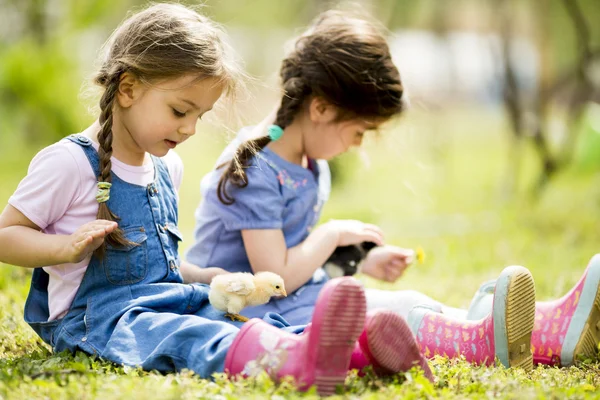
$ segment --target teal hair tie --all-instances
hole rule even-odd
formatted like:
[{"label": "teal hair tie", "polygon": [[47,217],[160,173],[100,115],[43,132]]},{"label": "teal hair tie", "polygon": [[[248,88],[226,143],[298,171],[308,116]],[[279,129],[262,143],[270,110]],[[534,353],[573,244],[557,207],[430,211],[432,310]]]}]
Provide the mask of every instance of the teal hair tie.
[{"label": "teal hair tie", "polygon": [[271,140],[272,141],[276,141],[281,138],[284,132],[282,128],[280,126],[276,125],[270,125],[267,130],[268,131],[268,135]]},{"label": "teal hair tie", "polygon": [[112,185],[108,182],[97,182],[97,187],[98,187],[96,195],[96,199],[99,203],[103,203],[109,200],[110,196],[110,189]]}]

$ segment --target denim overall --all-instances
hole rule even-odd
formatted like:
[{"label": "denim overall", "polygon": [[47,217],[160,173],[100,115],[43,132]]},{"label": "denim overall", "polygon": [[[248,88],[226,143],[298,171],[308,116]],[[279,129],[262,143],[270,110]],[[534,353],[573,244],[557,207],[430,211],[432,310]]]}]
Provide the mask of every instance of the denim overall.
[{"label": "denim overall", "polygon": [[[80,350],[120,364],[139,366],[146,370],[175,371],[185,368],[192,370],[202,377],[208,377],[213,373],[222,371],[226,354],[241,325],[224,317],[224,313],[213,308],[208,301],[209,286],[202,284],[184,284],[179,268],[178,244],[182,239],[177,227],[178,216],[176,194],[166,167],[159,158],[153,157],[155,168],[155,179],[153,183],[143,186],[127,183],[114,174],[108,205],[112,212],[120,218],[119,225],[126,238],[138,245],[125,248],[113,248],[107,245],[104,259],[92,258],[71,307],[65,316],[59,320],[48,321],[48,274],[41,268],[34,269],[30,291],[25,307],[25,320],[55,352]],[[99,158],[89,139],[80,135],[71,135],[67,139],[81,146],[90,163],[95,175],[99,177]],[[263,316],[266,322],[290,332],[301,333],[304,327],[291,327],[280,315],[271,314]]]}]

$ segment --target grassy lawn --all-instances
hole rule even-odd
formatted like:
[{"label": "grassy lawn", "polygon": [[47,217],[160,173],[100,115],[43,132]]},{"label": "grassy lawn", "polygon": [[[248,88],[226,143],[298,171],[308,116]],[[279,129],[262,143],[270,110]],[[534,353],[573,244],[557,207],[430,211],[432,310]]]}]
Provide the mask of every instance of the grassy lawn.
[{"label": "grassy lawn", "polygon": [[[600,217],[600,173],[583,173],[573,168],[558,177],[539,199],[533,200],[528,192],[538,168],[530,148],[524,147],[525,156],[515,186],[516,196],[508,187],[511,166],[517,158],[509,149],[505,123],[501,115],[484,109],[470,112],[458,110],[432,113],[415,112],[392,129],[364,145],[368,163],[356,154],[346,155],[339,160],[334,171],[337,184],[322,218],[354,218],[378,224],[385,230],[388,243],[409,247],[421,246],[426,252],[426,262],[411,269],[396,284],[384,284],[360,277],[369,286],[391,289],[415,289],[455,307],[466,307],[481,282],[496,277],[505,265],[525,265],[534,274],[538,300],[560,297],[578,281],[590,257],[600,251],[597,237]],[[58,398],[208,398],[213,399],[318,397],[315,392],[297,393],[288,382],[276,386],[266,378],[231,382],[219,375],[212,381],[202,380],[189,373],[163,375],[119,367],[82,355],[52,355],[23,321],[22,311],[29,284],[28,270],[3,265],[0,272],[0,399]],[[529,374],[519,370],[473,367],[459,360],[436,359],[431,362],[438,380],[433,385],[414,371],[388,379],[350,376],[339,398],[530,398],[600,398],[600,364],[595,360],[586,360],[578,366],[564,369],[539,367]],[[186,239],[183,250],[190,244],[194,222],[193,212],[199,200],[200,177],[211,168],[226,139],[207,126],[178,151],[187,169],[181,191],[180,227]],[[0,154],[0,204],[4,204],[26,172],[28,163],[37,148],[17,148]]]}]

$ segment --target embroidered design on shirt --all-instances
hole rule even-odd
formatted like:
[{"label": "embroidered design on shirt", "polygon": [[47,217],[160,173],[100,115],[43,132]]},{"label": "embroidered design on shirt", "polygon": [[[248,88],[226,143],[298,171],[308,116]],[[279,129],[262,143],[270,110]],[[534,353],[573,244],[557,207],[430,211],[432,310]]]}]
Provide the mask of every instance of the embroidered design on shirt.
[{"label": "embroidered design on shirt", "polygon": [[296,190],[299,187],[305,187],[308,181],[306,178],[301,181],[297,181],[293,180],[285,170],[280,170],[277,176],[277,178],[280,184],[292,189]]},{"label": "embroidered design on shirt", "polygon": [[280,340],[273,332],[263,331],[259,337],[259,343],[262,347],[266,351],[258,356],[255,360],[248,361],[245,365],[242,374],[248,377],[255,377],[264,371],[273,379],[275,379],[277,373],[283,366],[287,360],[290,343],[286,342],[279,344]]},{"label": "embroidered design on shirt", "polygon": [[277,177],[280,184],[294,190],[298,189],[300,187],[305,187],[309,180],[305,178],[299,181],[292,179],[288,172],[284,169],[280,168],[270,160],[258,153],[258,157],[264,161],[275,170],[278,172]]}]

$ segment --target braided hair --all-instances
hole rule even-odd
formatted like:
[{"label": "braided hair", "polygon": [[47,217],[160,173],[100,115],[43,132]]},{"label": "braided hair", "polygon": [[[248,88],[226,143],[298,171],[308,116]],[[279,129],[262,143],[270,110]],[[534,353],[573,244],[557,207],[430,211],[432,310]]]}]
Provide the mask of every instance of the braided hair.
[{"label": "braided hair", "polygon": [[[337,120],[348,120],[356,118],[378,118],[387,119],[400,113],[404,109],[403,88],[398,70],[392,60],[389,48],[383,35],[375,23],[345,12],[332,10],[325,12],[318,16],[309,29],[296,40],[293,50],[283,61],[280,71],[283,94],[274,123],[282,129],[288,127],[302,110],[309,98],[320,97],[337,109]],[[231,161],[226,164],[218,184],[217,191],[218,198],[223,204],[230,205],[236,200],[227,192],[229,184],[241,188],[248,186],[248,177],[245,171],[253,157],[272,141],[268,135],[256,139],[248,140],[240,145]]]},{"label": "braided hair", "polygon": [[[128,73],[143,83],[150,85],[157,80],[176,78],[188,74],[198,74],[198,79],[215,78],[224,86],[226,92],[230,94],[235,90],[236,82],[241,74],[224,39],[222,30],[207,18],[184,6],[176,4],[157,4],[131,16],[115,31],[105,45],[105,55],[93,82],[105,89],[101,97],[99,122],[101,127],[97,135],[99,145],[100,173],[97,178],[99,183],[111,183],[111,163],[113,136],[113,111],[118,105],[115,100],[123,74]],[[116,229],[107,236],[103,245],[96,250],[96,256],[103,257],[106,243],[116,247],[134,245],[125,238],[121,229]],[[107,201],[99,203],[97,218],[118,221],[119,217],[110,210]]]}]

